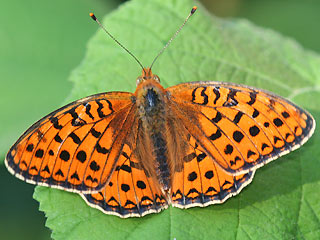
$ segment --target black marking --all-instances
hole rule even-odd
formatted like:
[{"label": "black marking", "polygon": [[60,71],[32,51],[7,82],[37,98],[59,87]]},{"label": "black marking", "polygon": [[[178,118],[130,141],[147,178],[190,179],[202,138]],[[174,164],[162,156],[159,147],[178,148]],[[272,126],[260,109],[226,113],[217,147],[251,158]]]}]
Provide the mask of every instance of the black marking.
[{"label": "black marking", "polygon": [[223,103],[223,106],[228,107],[232,107],[237,105],[238,103],[239,102],[235,99],[235,95],[236,95],[238,91],[235,89],[229,89],[229,92],[227,96],[227,100]]},{"label": "black marking", "polygon": [[113,183],[110,181],[108,185],[111,187],[113,186]]},{"label": "black marking", "polygon": [[137,181],[137,187],[141,189],[145,189],[146,188],[146,184],[142,181]]},{"label": "black marking", "polygon": [[275,101],[272,99],[269,100],[270,104],[270,108],[274,109],[273,108],[275,104]]},{"label": "black marking", "polygon": [[276,136],[274,136],[274,144],[278,143],[277,142],[282,140],[282,139]]},{"label": "black marking", "polygon": [[197,179],[197,173],[193,171],[194,172],[191,172],[188,176],[188,181],[193,181]]},{"label": "black marking", "polygon": [[[140,203],[144,202],[145,201],[149,201],[153,202],[153,201],[150,197],[146,196],[143,196],[141,199]],[[149,206],[149,202],[148,204],[145,205],[148,206]],[[143,203],[142,205],[144,205]]]},{"label": "black marking", "polygon": [[59,124],[58,119],[57,117],[51,117],[50,120],[53,125],[54,128],[60,130],[64,127],[63,126]]},{"label": "black marking", "polygon": [[48,172],[46,173],[50,174],[50,171],[48,165],[47,165],[40,171],[43,172]]},{"label": "black marking", "polygon": [[117,200],[113,197],[110,197],[108,201],[107,202],[109,203],[113,201],[118,204],[119,204]]},{"label": "black marking", "polygon": [[70,155],[68,151],[64,150],[62,152],[61,150],[60,157],[63,161],[68,161],[70,159]]},{"label": "black marking", "polygon": [[231,166],[236,165],[237,161],[240,161],[242,159],[238,156],[236,156],[234,160],[235,161],[230,161]]},{"label": "black marking", "polygon": [[34,145],[32,143],[28,145],[26,149],[28,152],[32,152],[34,147]]},{"label": "black marking", "polygon": [[42,158],[44,153],[44,150],[42,149],[38,149],[35,153],[35,157],[40,158]]},{"label": "black marking", "polygon": [[233,151],[233,146],[229,144],[227,145],[226,146],[224,150],[225,154],[226,154],[230,155]]},{"label": "black marking", "polygon": [[96,145],[96,149],[98,153],[106,154],[110,151],[109,150],[103,147],[101,147],[101,146],[98,142]]},{"label": "black marking", "polygon": [[200,88],[198,87],[196,88],[192,91],[192,102],[195,103],[199,104],[204,105],[208,104],[208,97],[206,93],[205,95],[205,92],[207,88],[205,87],[200,87],[203,88],[200,95],[203,97],[203,103],[199,103],[195,102],[196,100],[196,91]]},{"label": "black marking", "polygon": [[265,143],[263,143],[261,148],[262,150],[263,152],[265,148],[270,147],[270,146]]},{"label": "black marking", "polygon": [[282,126],[283,124],[282,120],[278,118],[275,118],[273,121],[274,124],[278,127]]},{"label": "black marking", "polygon": [[251,127],[250,126],[249,131],[250,135],[253,136],[253,137],[258,135],[260,131],[260,129],[256,126],[255,125]]},{"label": "black marking", "polygon": [[86,124],[86,122],[80,118],[79,117],[77,113],[75,111],[76,107],[73,108],[68,111],[68,112],[72,117],[73,118],[71,122],[72,126],[82,126]]},{"label": "black marking", "polygon": [[120,153],[127,159],[130,159],[129,155],[125,152]]},{"label": "black marking", "polygon": [[191,153],[185,156],[183,159],[184,162],[189,162],[195,158],[196,157],[198,156],[193,152],[194,153]]},{"label": "black marking", "polygon": [[29,169],[32,170],[38,171],[37,167],[35,166],[33,166]]},{"label": "black marking", "polygon": [[208,103],[208,96],[205,92],[207,88],[205,86],[201,92],[201,96],[203,96],[204,97],[203,102],[201,105],[207,105]]},{"label": "black marking", "polygon": [[253,118],[255,118],[259,115],[259,111],[258,111],[255,109],[252,115]]},{"label": "black marking", "polygon": [[99,171],[100,167],[97,163],[96,161],[92,161],[90,164],[90,168],[91,170],[97,172],[95,171]]},{"label": "black marking", "polygon": [[172,196],[172,197],[176,197],[176,196],[180,195],[181,199],[183,196],[183,195],[180,189],[179,189],[174,193],[173,191]]},{"label": "black marking", "polygon": [[[232,183],[230,182],[226,180],[225,180],[223,184],[222,185],[223,188],[226,184],[227,185]],[[224,188],[223,190],[225,190]]]},{"label": "black marking", "polygon": [[[103,104],[98,100],[96,100],[97,105],[99,106],[97,110],[98,116],[101,118],[103,118],[107,116],[102,112],[103,106]],[[111,103],[107,100],[106,100],[108,103],[111,110],[112,110],[113,112],[112,107]]]},{"label": "black marking", "polygon": [[200,194],[199,191],[198,192],[195,188],[191,188],[186,195],[187,198],[190,194],[194,193],[196,193]]},{"label": "black marking", "polygon": [[240,143],[244,136],[243,133],[242,133],[239,131],[234,131],[233,136],[233,138],[236,142]]},{"label": "black marking", "polygon": [[209,187],[206,191],[205,194],[209,193],[210,192],[217,192],[215,193],[219,192],[213,187]]},{"label": "black marking", "polygon": [[92,135],[96,138],[99,138],[101,136],[101,132],[97,131],[96,131],[93,127],[90,131]]},{"label": "black marking", "polygon": [[268,128],[270,126],[269,122],[265,122],[264,125],[264,127]]},{"label": "black marking", "polygon": [[285,111],[281,113],[284,118],[286,118],[290,117],[289,113]]},{"label": "black marking", "polygon": [[122,165],[119,169],[120,171],[120,169],[129,173],[133,172],[132,171],[131,167],[127,165]]},{"label": "black marking", "polygon": [[76,157],[78,161],[79,160],[82,164],[83,163],[86,161],[87,156],[85,151],[81,150],[77,153]]},{"label": "black marking", "polygon": [[94,120],[94,118],[90,111],[91,109],[91,105],[88,103],[87,103],[84,105],[86,109],[85,111],[88,116],[93,120]]},{"label": "black marking", "polygon": [[60,168],[55,174],[56,176],[60,176],[64,177],[64,175],[62,171],[61,170]]},{"label": "black marking", "polygon": [[218,100],[220,97],[219,87],[215,87],[214,89],[213,87],[213,91],[216,96],[213,103],[216,104]]},{"label": "black marking", "polygon": [[256,92],[250,92],[249,97],[250,95],[250,100],[251,101],[247,102],[247,104],[252,105],[255,103],[256,99]]},{"label": "black marking", "polygon": [[285,139],[287,139],[292,135],[290,133],[286,133]]},{"label": "black marking", "polygon": [[133,209],[134,208],[136,208],[136,204],[133,202],[129,200],[128,199],[124,205],[124,207],[127,207],[129,205],[134,205]]},{"label": "black marking", "polygon": [[248,150],[247,154],[247,158],[249,158],[253,155],[256,155],[256,153],[250,150]]},{"label": "black marking", "polygon": [[80,144],[81,142],[80,138],[73,132],[68,136],[71,137],[74,143],[76,144]]},{"label": "black marking", "polygon": [[98,179],[96,178],[92,178],[91,174],[90,176],[89,174],[86,178],[86,180],[88,180],[92,182],[92,183],[97,182],[98,182]]},{"label": "black marking", "polygon": [[72,179],[76,179],[76,180],[80,181],[80,179],[77,173],[78,172],[74,172],[71,176],[70,178]]},{"label": "black marking", "polygon": [[121,190],[125,192],[128,192],[130,190],[130,186],[126,184],[121,184]]},{"label": "black marking", "polygon": [[202,153],[198,155],[197,158],[197,162],[201,162],[207,155],[208,154]]},{"label": "black marking", "polygon": [[243,115],[243,114],[244,113],[239,111],[234,118],[233,121],[235,124],[238,124],[241,119]]},{"label": "black marking", "polygon": [[50,149],[48,153],[49,153],[50,156],[53,156],[54,154],[53,150]]},{"label": "black marking", "polygon": [[212,134],[209,138],[211,138],[209,139],[213,141],[221,137],[222,135],[220,130],[218,128],[216,132],[217,133]]},{"label": "black marking", "polygon": [[297,133],[298,127],[299,126],[295,126],[294,131],[294,133]]},{"label": "black marking", "polygon": [[20,164],[25,165],[23,166],[28,167],[27,163],[23,160],[22,160]]},{"label": "black marking", "polygon": [[57,133],[54,138],[55,141],[59,143],[62,143],[62,140],[58,133]]},{"label": "black marking", "polygon": [[213,122],[218,123],[222,118],[222,116],[220,112],[218,110],[217,113],[215,117],[213,118],[212,119]]},{"label": "black marking", "polygon": [[207,171],[205,174],[205,176],[208,180],[209,179],[213,178],[214,174],[213,171],[209,170],[211,171]]}]

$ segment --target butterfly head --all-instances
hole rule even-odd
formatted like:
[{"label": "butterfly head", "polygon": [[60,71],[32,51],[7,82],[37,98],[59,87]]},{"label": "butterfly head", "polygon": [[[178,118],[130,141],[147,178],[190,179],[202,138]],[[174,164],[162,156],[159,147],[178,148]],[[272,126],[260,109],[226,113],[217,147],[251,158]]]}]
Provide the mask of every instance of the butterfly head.
[{"label": "butterfly head", "polygon": [[160,78],[156,75],[153,74],[151,70],[151,68],[143,68],[142,73],[142,75],[137,78],[136,84],[137,86],[142,83],[147,82],[153,82],[153,81],[157,83],[160,83]]}]

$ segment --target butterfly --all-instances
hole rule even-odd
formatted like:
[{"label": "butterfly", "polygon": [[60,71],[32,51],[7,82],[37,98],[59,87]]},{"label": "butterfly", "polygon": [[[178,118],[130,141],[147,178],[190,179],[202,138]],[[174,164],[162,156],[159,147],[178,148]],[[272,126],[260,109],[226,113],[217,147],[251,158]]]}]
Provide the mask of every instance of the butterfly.
[{"label": "butterfly", "polygon": [[[217,203],[222,203],[239,192],[252,181],[256,169],[277,158],[298,148],[310,138],[315,128],[315,121],[309,113],[287,100],[270,92],[242,85],[214,81],[182,83],[165,89],[161,86],[159,77],[151,72],[151,68],[142,68],[142,75],[137,78],[137,87],[135,93],[123,92],[111,92],[96,94],[73,102],[47,115],[31,126],[10,149],[6,157],[5,163],[9,171],[15,176],[29,183],[46,186],[80,194],[87,204],[106,213],[123,217],[139,217],[151,213],[157,213],[171,205],[179,208],[202,207]],[[101,25],[92,13],[91,17]],[[189,16],[195,12],[195,6]]]}]

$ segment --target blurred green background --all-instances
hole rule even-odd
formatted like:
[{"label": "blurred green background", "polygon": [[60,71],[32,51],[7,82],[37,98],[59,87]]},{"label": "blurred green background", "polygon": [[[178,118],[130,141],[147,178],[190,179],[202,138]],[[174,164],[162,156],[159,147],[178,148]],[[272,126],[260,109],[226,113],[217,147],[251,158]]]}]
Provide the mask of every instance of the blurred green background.
[{"label": "blurred green background", "polygon": [[[91,1],[79,0],[62,1],[34,0],[25,1],[17,0],[7,1],[1,0],[0,5],[2,12],[0,19],[0,105],[1,109],[0,126],[0,186],[2,190],[0,200],[0,239],[50,239],[50,230],[44,227],[45,219],[44,214],[38,211],[38,204],[32,197],[34,186],[26,184],[10,175],[2,163],[8,149],[25,129],[41,117],[59,107],[67,97],[72,87],[68,79],[70,72],[81,62],[86,50],[86,43],[98,27],[88,16],[89,12],[93,11],[96,15],[101,17],[126,1],[116,0],[95,0]],[[320,1],[314,0],[202,0],[203,4],[214,14],[221,17],[245,18],[260,26],[270,28],[296,39],[303,47],[320,52],[320,33],[318,25],[320,21]],[[122,36],[117,36],[120,41]]]}]

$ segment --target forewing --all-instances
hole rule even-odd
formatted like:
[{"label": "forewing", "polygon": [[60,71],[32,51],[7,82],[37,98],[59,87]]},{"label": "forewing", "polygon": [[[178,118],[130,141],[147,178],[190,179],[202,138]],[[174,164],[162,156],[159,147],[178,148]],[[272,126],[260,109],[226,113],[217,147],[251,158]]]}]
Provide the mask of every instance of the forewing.
[{"label": "forewing", "polygon": [[40,120],[30,127],[18,140],[11,148],[8,153],[5,161],[6,165],[10,172],[19,178],[33,184],[49,186],[75,192],[87,192],[96,191],[102,188],[109,177],[116,164],[117,159],[122,148],[121,140],[128,130],[134,121],[134,114],[130,114],[134,105],[131,101],[131,93],[119,92],[114,92],[94,95],[74,102],[63,107],[51,113]]},{"label": "forewing", "polygon": [[290,102],[280,97],[262,90],[228,83],[212,82],[193,82],[174,86],[167,89],[171,96],[172,106],[177,116],[185,127],[196,140],[203,149],[204,152],[222,168],[229,173],[237,175],[246,173],[255,169],[270,161],[275,159],[297,148],[309,139],[314,131],[315,125],[315,121],[309,113]]}]

